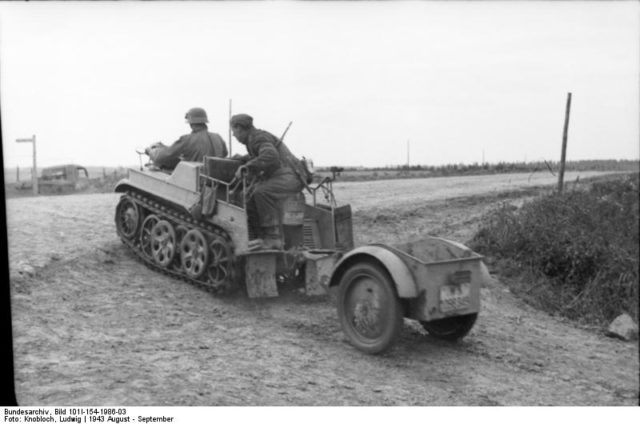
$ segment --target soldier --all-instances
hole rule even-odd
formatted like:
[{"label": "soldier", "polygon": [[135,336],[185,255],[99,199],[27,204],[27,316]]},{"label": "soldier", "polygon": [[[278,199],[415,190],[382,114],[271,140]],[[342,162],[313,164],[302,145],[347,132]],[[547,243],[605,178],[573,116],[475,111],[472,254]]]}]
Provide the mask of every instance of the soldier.
[{"label": "soldier", "polygon": [[207,124],[208,120],[205,109],[195,107],[189,110],[185,116],[186,121],[191,125],[192,132],[182,136],[170,146],[166,146],[161,143],[157,143],[145,150],[155,165],[161,168],[172,170],[180,160],[193,161],[202,161],[204,156],[227,157],[227,149],[225,143],[219,134],[208,132]]},{"label": "soldier", "polygon": [[253,126],[253,118],[245,113],[232,116],[230,123],[233,134],[238,141],[246,146],[249,155],[234,155],[233,159],[240,159],[243,163],[236,172],[238,179],[245,172],[257,180],[253,194],[248,203],[247,208],[251,228],[259,237],[249,243],[249,250],[264,249],[281,249],[283,245],[280,223],[280,210],[278,205],[279,201],[302,190],[303,185],[293,169],[299,162],[282,141],[269,132],[258,129]]}]

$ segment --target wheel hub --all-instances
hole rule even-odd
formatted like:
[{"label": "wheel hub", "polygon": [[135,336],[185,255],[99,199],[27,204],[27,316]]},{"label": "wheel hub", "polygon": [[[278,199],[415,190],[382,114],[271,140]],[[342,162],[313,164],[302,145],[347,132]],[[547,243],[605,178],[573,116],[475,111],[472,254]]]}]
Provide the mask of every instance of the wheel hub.
[{"label": "wheel hub", "polygon": [[381,303],[380,294],[377,286],[370,278],[361,278],[353,285],[349,302],[348,310],[351,316],[351,321],[355,329],[365,337],[377,337],[381,332],[382,307]]}]

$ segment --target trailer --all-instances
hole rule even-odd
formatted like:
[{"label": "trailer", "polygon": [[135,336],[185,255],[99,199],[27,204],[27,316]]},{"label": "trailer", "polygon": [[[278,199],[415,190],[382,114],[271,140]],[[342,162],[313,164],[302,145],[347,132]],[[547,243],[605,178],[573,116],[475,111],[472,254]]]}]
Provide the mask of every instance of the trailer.
[{"label": "trailer", "polygon": [[480,310],[480,288],[490,277],[480,255],[463,245],[449,240],[435,237],[428,237],[423,239],[395,246],[372,244],[355,248],[342,257],[333,270],[329,285],[337,294],[337,309],[342,328],[351,343],[360,350],[373,354],[380,353],[390,348],[398,338],[405,318],[417,320],[432,337],[453,341],[461,339],[472,329]]}]

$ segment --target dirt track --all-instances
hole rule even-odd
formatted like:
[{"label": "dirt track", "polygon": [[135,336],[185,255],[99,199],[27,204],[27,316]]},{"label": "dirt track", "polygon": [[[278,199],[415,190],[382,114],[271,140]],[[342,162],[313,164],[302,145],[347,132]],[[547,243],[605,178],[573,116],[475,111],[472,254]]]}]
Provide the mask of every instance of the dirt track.
[{"label": "dirt track", "polygon": [[[513,297],[502,283],[494,281],[482,290],[482,312],[474,329],[461,343],[453,344],[429,338],[418,324],[406,320],[400,342],[388,353],[379,357],[362,354],[345,342],[331,300],[306,298],[292,293],[273,300],[250,300],[240,296],[221,298],[156,273],[137,263],[116,237],[113,220],[117,194],[8,199],[7,206],[17,400],[22,405],[636,405],[638,401],[638,345],[607,338],[600,331],[582,329],[533,309]],[[553,182],[553,177],[523,175],[388,181],[335,184],[337,198],[354,207],[354,229],[357,244],[372,242],[399,242],[429,234],[467,242],[484,210],[499,201],[520,202],[527,192],[505,196],[499,193]],[[570,173],[565,181],[576,179]]]}]

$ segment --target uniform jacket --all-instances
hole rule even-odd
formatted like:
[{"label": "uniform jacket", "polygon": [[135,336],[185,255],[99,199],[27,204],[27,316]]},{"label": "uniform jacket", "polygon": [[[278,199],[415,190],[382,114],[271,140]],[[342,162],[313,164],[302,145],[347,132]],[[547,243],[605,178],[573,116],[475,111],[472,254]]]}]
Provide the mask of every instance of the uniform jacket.
[{"label": "uniform jacket", "polygon": [[284,143],[272,134],[266,131],[258,129],[253,129],[249,136],[246,146],[249,155],[244,157],[248,170],[253,174],[269,178],[275,174],[289,173],[293,174],[292,163],[297,163],[298,159],[294,156]]},{"label": "uniform jacket", "polygon": [[222,138],[218,134],[207,131],[207,126],[201,128],[195,129],[190,134],[184,135],[170,146],[162,146],[156,149],[152,149],[149,155],[155,165],[164,168],[173,169],[181,159],[188,161],[202,161],[204,156],[226,157],[228,153],[225,143]]}]

